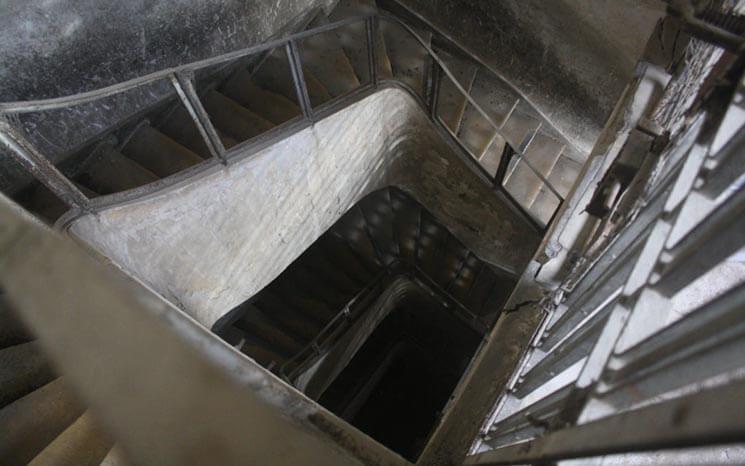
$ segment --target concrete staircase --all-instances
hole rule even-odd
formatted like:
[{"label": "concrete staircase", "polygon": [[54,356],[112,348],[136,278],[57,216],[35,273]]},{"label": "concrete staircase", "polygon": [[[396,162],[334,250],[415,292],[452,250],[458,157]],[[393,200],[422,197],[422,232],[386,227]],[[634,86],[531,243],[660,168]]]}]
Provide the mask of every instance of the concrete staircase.
[{"label": "concrete staircase", "polygon": [[[113,442],[100,428],[90,414],[66,386],[64,380],[56,375],[38,344],[11,312],[10,308],[0,293],[0,433],[0,465],[101,465],[112,448]],[[116,452],[108,459],[113,459]]]},{"label": "concrete staircase", "polygon": [[[217,333],[263,365],[284,375],[309,360],[296,357],[318,342],[318,337],[346,306],[379,276],[396,267],[418,271],[435,287],[461,305],[464,318],[482,333],[493,324],[517,279],[485,263],[467,249],[418,203],[393,187],[370,195],[344,216],[276,280],[253,299],[231,312],[216,328]],[[0,433],[0,461],[4,464],[121,464],[111,443],[47,364],[36,345],[4,308],[0,309]],[[544,128],[530,106],[503,89],[504,85],[452,47],[436,42],[428,30],[420,28],[417,34],[444,60],[459,82],[501,127],[504,139],[446,78],[442,81],[436,114],[491,177],[497,174],[508,144],[518,149],[565,197],[579,170],[579,156],[563,145],[555,134]],[[111,133],[85,153],[72,179],[90,198],[124,192],[154,183],[207,161],[211,155],[189,113],[175,97]],[[236,63],[214,74],[197,75],[197,91],[224,147],[231,148],[303,115],[284,49],[279,47],[257,60]],[[320,105],[370,82],[365,29],[357,26],[331,31],[299,41],[298,46],[311,105]],[[397,79],[419,96],[424,96],[428,80],[429,59],[425,50],[403,28],[381,21],[376,43],[379,80]],[[504,188],[540,223],[547,224],[559,201],[521,159],[513,157],[504,174]],[[19,196],[21,204],[52,223],[68,209],[39,184]],[[376,4],[362,0],[342,0],[329,17],[317,17],[309,27],[376,11]]]},{"label": "concrete staircase", "polygon": [[[405,193],[395,188],[384,188],[363,198],[261,292],[226,315],[212,327],[220,336],[263,365],[283,376],[295,372],[301,364],[306,365],[321,355],[320,349],[330,347],[334,338],[328,338],[330,328],[342,314],[347,326],[352,324],[356,316],[348,310],[374,288],[384,286],[384,279],[402,274],[418,276],[430,288],[452,299],[462,320],[480,334],[484,333],[496,320],[517,279],[514,275],[496,268],[479,259],[444,227],[421,205]],[[335,335],[341,333],[340,329],[334,328]],[[307,351],[312,347],[320,351]]]},{"label": "concrete staircase", "polygon": [[[414,24],[414,31],[441,58],[460,84],[500,127],[501,136],[444,74],[440,83],[436,115],[491,178],[504,175],[503,187],[540,224],[547,224],[560,200],[520,157],[512,157],[505,173],[497,173],[508,145],[522,153],[532,166],[551,182],[562,197],[567,194],[579,171],[582,156],[561,142],[561,137],[542,124],[541,116],[500,80],[451,44],[437,38],[423,25]],[[210,159],[210,153],[186,109],[174,97],[100,141],[80,157],[72,177],[81,189],[91,197],[126,191],[150,184]],[[196,85],[205,109],[224,146],[228,149],[302,116],[295,87],[284,48],[280,47],[257,59],[239,61],[223,68],[201,70],[196,74]],[[298,47],[311,105],[316,107],[371,82],[364,23],[359,22],[299,40]],[[406,30],[393,22],[381,20],[377,31],[378,80],[395,79],[423,99],[431,70],[429,54]],[[20,196],[19,202],[49,221],[54,221],[67,209],[40,185]],[[375,2],[365,0],[342,0],[328,17],[318,15],[307,27],[314,28],[350,17],[370,14],[378,11]]]}]

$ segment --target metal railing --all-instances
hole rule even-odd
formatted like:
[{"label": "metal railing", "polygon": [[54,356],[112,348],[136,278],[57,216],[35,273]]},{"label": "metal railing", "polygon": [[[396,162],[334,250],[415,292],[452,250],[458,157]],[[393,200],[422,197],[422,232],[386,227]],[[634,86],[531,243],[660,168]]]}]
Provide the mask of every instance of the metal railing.
[{"label": "metal railing", "polygon": [[[22,166],[70,207],[83,211],[91,210],[91,200],[29,142],[18,129],[13,127],[5,117],[9,115],[62,109],[95,101],[156,83],[162,80],[168,80],[191,117],[212,158],[222,164],[228,164],[236,154],[245,152],[247,144],[239,144],[229,149],[225,148],[203,105],[195,86],[194,72],[284,47],[302,114],[303,125],[307,126],[337,110],[366,91],[371,92],[383,84],[394,84],[412,94],[425,109],[439,130],[470,156],[470,167],[484,176],[496,191],[501,191],[538,230],[544,228],[511,195],[503,186],[503,180],[511,159],[515,158],[526,166],[558,200],[559,204],[554,212],[560,208],[563,198],[559,192],[525,155],[525,151],[540,128],[536,128],[519,147],[512,147],[507,142],[496,175],[492,176],[479,165],[477,156],[469,150],[436,114],[438,82],[443,75],[450,79],[458,91],[489,124],[498,135],[506,140],[502,130],[513,111],[498,124],[491,116],[458,81],[453,73],[432,48],[413,29],[396,17],[385,14],[350,18],[293,34],[286,37],[207,59],[163,70],[99,89],[63,97],[39,100],[0,103],[0,140]],[[312,105],[309,97],[308,84],[303,72],[303,65],[298,46],[304,39],[350,26],[364,24],[365,29],[370,82],[351,93],[339,96],[319,106]],[[382,20],[402,29],[426,51],[430,64],[422,68],[429,78],[425,95],[420,95],[408,85],[395,77],[391,80],[381,79],[378,72],[380,63],[376,50],[379,24]],[[283,136],[282,132],[275,132],[275,139]]]},{"label": "metal railing", "polygon": [[[745,134],[742,116],[745,82],[744,76],[731,76],[731,81],[739,80],[738,88],[719,88],[694,119],[659,158],[658,175],[636,201],[637,208],[593,263],[579,264],[545,303],[545,316],[486,424],[466,464],[519,464],[616,453],[741,442],[745,435],[743,417],[727,411],[742,404],[745,340],[745,283],[732,283],[733,287],[710,293],[697,308],[676,315],[675,307],[682,291],[745,247]],[[721,106],[729,100],[729,113],[734,119],[726,121]],[[720,138],[727,142],[715,151],[713,142]]]}]

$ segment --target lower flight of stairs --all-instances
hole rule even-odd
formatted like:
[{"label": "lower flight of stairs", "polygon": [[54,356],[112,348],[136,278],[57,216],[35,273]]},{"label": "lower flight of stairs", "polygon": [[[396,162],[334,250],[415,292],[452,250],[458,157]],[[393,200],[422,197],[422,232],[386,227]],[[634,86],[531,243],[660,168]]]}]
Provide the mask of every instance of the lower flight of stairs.
[{"label": "lower flight of stairs", "polygon": [[81,466],[105,464],[110,466],[125,465],[118,450],[112,450],[113,442],[100,428],[97,423],[65,384],[64,379],[57,376],[38,344],[13,314],[9,304],[3,299],[4,295],[0,293],[0,465],[29,465]]},{"label": "lower flight of stairs", "polygon": [[469,315],[462,316],[483,333],[494,323],[516,282],[516,277],[484,262],[467,248],[415,200],[399,189],[386,188],[369,194],[353,207],[270,284],[255,296],[226,315],[214,328],[218,334],[263,365],[276,370],[292,371],[297,365],[291,360],[315,340],[348,303],[384,274],[414,274],[460,303]]}]

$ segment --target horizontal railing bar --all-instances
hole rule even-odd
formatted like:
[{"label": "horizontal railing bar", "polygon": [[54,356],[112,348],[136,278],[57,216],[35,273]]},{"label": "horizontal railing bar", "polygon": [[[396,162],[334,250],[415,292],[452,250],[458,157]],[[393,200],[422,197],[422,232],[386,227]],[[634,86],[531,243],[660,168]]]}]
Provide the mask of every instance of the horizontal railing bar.
[{"label": "horizontal railing bar", "polygon": [[733,409],[745,405],[745,381],[739,380],[725,385],[638,409],[614,415],[578,426],[556,431],[533,440],[500,448],[468,457],[464,465],[495,465],[522,464],[563,459],[598,456],[609,454],[655,450],[670,448],[741,442],[745,437],[745,417],[733,415]]}]

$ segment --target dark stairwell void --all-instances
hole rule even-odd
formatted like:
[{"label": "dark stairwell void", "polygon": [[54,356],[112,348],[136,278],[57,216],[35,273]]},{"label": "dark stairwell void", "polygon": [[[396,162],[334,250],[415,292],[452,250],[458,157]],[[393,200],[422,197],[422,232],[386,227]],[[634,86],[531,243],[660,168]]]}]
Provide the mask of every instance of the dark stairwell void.
[{"label": "dark stairwell void", "polygon": [[359,201],[263,290],[228,313],[212,327],[217,334],[339,416],[412,461],[416,459],[482,339],[494,323],[516,282],[516,277],[479,259],[413,198],[395,187],[375,191]]}]

